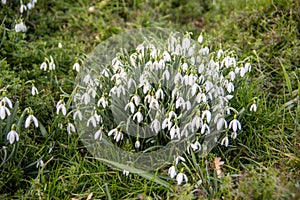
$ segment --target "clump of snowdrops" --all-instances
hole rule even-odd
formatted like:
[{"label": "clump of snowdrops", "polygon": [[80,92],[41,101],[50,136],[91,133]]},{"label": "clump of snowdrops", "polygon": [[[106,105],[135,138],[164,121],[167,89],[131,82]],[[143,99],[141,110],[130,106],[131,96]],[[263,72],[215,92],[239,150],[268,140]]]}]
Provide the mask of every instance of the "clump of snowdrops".
[{"label": "clump of snowdrops", "polygon": [[[169,176],[176,179],[178,185],[189,181],[182,164],[187,160],[181,156],[185,151],[188,155],[192,152],[202,155],[218,143],[227,147],[231,139],[235,139],[243,128],[238,118],[238,112],[230,103],[235,97],[236,83],[243,80],[250,71],[251,66],[248,60],[239,61],[233,51],[219,49],[212,53],[203,41],[203,36],[199,35],[197,43],[191,39],[189,32],[184,35],[172,32],[165,41],[150,39],[136,45],[135,49],[131,50],[121,49],[109,63],[87,63],[87,68],[81,77],[77,92],[74,96],[75,107],[73,117],[78,123],[81,130],[79,134],[83,134],[86,141],[95,141],[99,144],[104,144],[110,143],[111,151],[103,151],[99,154],[107,154],[118,157],[112,153],[119,150],[112,148],[112,144],[126,150],[143,154],[172,144],[175,149],[168,152],[172,158],[171,166],[168,171]],[[142,163],[137,157],[127,157],[117,160],[123,164]],[[146,164],[147,166],[155,164],[159,159],[148,158]],[[256,105],[254,101],[251,107],[251,111],[256,111]],[[95,151],[105,149],[100,146]],[[124,169],[124,175],[129,173]]]}]

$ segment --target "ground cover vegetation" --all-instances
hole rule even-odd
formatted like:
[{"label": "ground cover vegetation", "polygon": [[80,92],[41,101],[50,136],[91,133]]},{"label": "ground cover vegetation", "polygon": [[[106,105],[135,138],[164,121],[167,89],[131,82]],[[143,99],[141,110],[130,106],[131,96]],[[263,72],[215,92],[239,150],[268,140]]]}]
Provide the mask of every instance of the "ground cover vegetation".
[{"label": "ground cover vegetation", "polygon": [[[42,0],[34,1],[2,0],[0,4],[0,133],[0,192],[0,199],[95,199],[262,199],[299,199],[300,189],[300,120],[300,79],[300,4],[295,0],[190,1],[186,0],[154,1],[147,0],[109,1],[70,0],[66,1]],[[239,82],[235,90],[236,97],[231,102],[240,113],[238,119],[242,125],[242,129],[235,140],[230,140],[228,147],[219,144],[206,156],[200,157],[195,154],[183,156],[186,160],[183,166],[189,181],[178,185],[177,181],[168,177],[169,168],[162,168],[146,177],[131,173],[127,174],[114,170],[91,157],[73,127],[70,114],[75,75],[82,69],[85,56],[99,44],[110,37],[123,31],[142,27],[162,27],[176,30],[183,33],[189,32],[196,42],[199,35],[203,35],[205,45],[212,51],[217,51],[221,48],[233,50],[240,60],[247,59],[251,64],[252,68],[246,81]],[[257,106],[256,112],[248,112],[253,109],[253,103]]]}]

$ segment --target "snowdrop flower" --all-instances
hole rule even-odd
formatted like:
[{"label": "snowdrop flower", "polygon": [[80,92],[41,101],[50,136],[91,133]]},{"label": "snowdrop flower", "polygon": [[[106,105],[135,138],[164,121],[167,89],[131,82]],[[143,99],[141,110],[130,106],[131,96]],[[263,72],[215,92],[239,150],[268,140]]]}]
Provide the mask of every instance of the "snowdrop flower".
[{"label": "snowdrop flower", "polygon": [[234,91],[234,86],[232,82],[229,82],[226,86],[227,91],[230,93]]},{"label": "snowdrop flower", "polygon": [[209,123],[211,120],[211,113],[208,109],[208,106],[206,109],[202,114],[202,119],[206,118],[207,123]]},{"label": "snowdrop flower", "polygon": [[58,115],[60,111],[61,111],[64,116],[66,115],[66,111],[65,102],[62,100],[58,101],[58,102],[56,106],[56,114]]},{"label": "snowdrop flower", "polygon": [[171,61],[171,57],[168,51],[165,50],[163,53],[163,58],[165,62],[170,62]]},{"label": "snowdrop flower", "polygon": [[174,138],[177,134],[178,139],[182,138],[181,137],[180,133],[180,129],[176,123],[173,127],[172,125],[170,132],[171,140],[174,139]]},{"label": "snowdrop flower", "polygon": [[27,28],[25,24],[21,21],[21,22],[15,25],[15,30],[17,33],[20,32],[26,32],[27,30]]},{"label": "snowdrop flower", "polygon": [[197,40],[200,44],[201,43],[203,42],[203,36],[201,35],[200,34]]},{"label": "snowdrop flower", "polygon": [[21,14],[28,9],[27,8],[24,4],[21,4],[20,8],[20,12]]},{"label": "snowdrop flower", "polygon": [[257,106],[255,101],[253,101],[252,105],[250,107],[250,111],[252,112],[256,112],[257,110]]},{"label": "snowdrop flower", "polygon": [[191,128],[193,133],[195,129],[193,128],[196,128],[196,130],[200,128],[201,127],[203,123],[202,118],[201,119],[198,113],[194,116],[194,117],[191,123]]},{"label": "snowdrop flower", "polygon": [[201,134],[204,134],[206,131],[206,134],[209,134],[210,132],[210,127],[205,123],[204,123],[201,128]]},{"label": "snowdrop flower", "polygon": [[3,102],[8,104],[9,108],[13,108],[13,106],[11,100],[5,96],[5,93],[4,96],[2,100],[1,99],[1,103],[3,100]]},{"label": "snowdrop flower", "polygon": [[196,142],[190,145],[192,147],[193,151],[195,151],[199,149],[200,150],[201,149],[201,145],[198,141],[197,139]]},{"label": "snowdrop flower", "polygon": [[89,94],[87,93],[85,93],[82,95],[82,99],[85,105],[87,105],[90,101],[91,99]]},{"label": "snowdrop flower", "polygon": [[123,139],[123,134],[121,132],[117,132],[114,137],[114,141],[115,139],[116,141],[117,142]]},{"label": "snowdrop flower", "polygon": [[182,163],[183,162],[187,161],[182,157],[178,155],[175,159],[175,164],[177,165],[181,159]]},{"label": "snowdrop flower", "polygon": [[225,145],[223,146],[228,147],[229,141],[228,137],[226,136],[222,139],[221,144],[221,145]]},{"label": "snowdrop flower", "polygon": [[221,130],[223,127],[224,125],[226,130],[228,126],[227,122],[224,117],[220,114],[216,116],[214,121],[217,125],[217,130]]},{"label": "snowdrop flower", "polygon": [[128,176],[130,172],[124,169],[123,171],[123,175]]},{"label": "snowdrop flower", "polygon": [[135,148],[137,148],[137,150],[140,146],[140,142],[137,138],[137,141],[135,143]]},{"label": "snowdrop flower", "polygon": [[101,120],[101,116],[99,115],[95,112],[92,116],[91,114],[91,117],[88,119],[87,123],[87,127],[89,127],[90,123],[94,126],[92,127],[96,127],[96,126]]},{"label": "snowdrop flower", "polygon": [[75,122],[76,118],[77,117],[81,122],[82,120],[82,115],[81,111],[77,108],[73,115],[73,119]]},{"label": "snowdrop flower", "polygon": [[121,133],[122,132],[117,129],[119,128],[115,128],[113,129],[108,132],[108,136],[112,136],[110,135],[114,134],[114,140],[116,140],[116,142],[117,142],[123,139],[123,134]]},{"label": "snowdrop flower", "polygon": [[181,67],[181,69],[184,71],[182,72],[186,72],[188,68],[188,64],[185,62],[184,62]]},{"label": "snowdrop flower", "polygon": [[163,72],[162,77],[163,79],[167,81],[170,79],[170,73],[168,69],[167,69]]},{"label": "snowdrop flower", "polygon": [[140,109],[139,108],[138,112],[133,115],[133,120],[136,120],[139,124],[142,120],[143,122],[143,116],[141,112],[140,113]]},{"label": "snowdrop flower", "polygon": [[133,115],[135,108],[134,104],[131,100],[127,105],[126,103],[125,110],[125,111],[129,109],[130,109],[130,111]]},{"label": "snowdrop flower", "polygon": [[49,70],[55,70],[55,64],[52,56],[50,54],[50,61],[49,66]]},{"label": "snowdrop flower", "polygon": [[150,126],[152,132],[153,130],[156,134],[159,133],[160,129],[161,131],[161,126],[160,122],[156,117],[152,122]]},{"label": "snowdrop flower", "polygon": [[159,109],[159,104],[157,100],[158,99],[156,99],[153,97],[150,102],[149,104],[149,108],[152,109]]},{"label": "snowdrop flower", "polygon": [[176,173],[176,168],[173,164],[169,169],[168,172],[168,176],[169,174],[170,178],[174,178],[176,176],[177,172]]},{"label": "snowdrop flower", "polygon": [[237,136],[237,132],[232,132],[231,137],[234,139],[236,139]]},{"label": "snowdrop flower", "polygon": [[12,129],[11,130],[7,135],[7,140],[8,140],[10,144],[12,144],[16,141],[19,141],[19,136],[17,132],[15,130],[14,125],[12,125]]},{"label": "snowdrop flower", "polygon": [[184,180],[187,184],[188,180],[187,176],[184,174],[184,173],[180,172],[181,173],[178,173],[176,177],[177,185],[181,185],[183,182]]},{"label": "snowdrop flower", "polygon": [[34,95],[38,94],[38,92],[37,88],[33,85],[31,91],[32,96],[36,96]]},{"label": "snowdrop flower", "polygon": [[234,115],[234,119],[229,123],[229,130],[231,127],[233,131],[236,132],[238,131],[236,130],[241,130],[241,126],[240,122],[236,119],[236,115]]},{"label": "snowdrop flower", "polygon": [[250,72],[251,70],[251,64],[250,63],[246,63],[245,66],[245,68],[246,72]]},{"label": "snowdrop flower", "polygon": [[1,0],[1,1],[3,5],[6,4],[6,0]]},{"label": "snowdrop flower", "polygon": [[176,110],[177,109],[180,107],[184,108],[185,106],[185,100],[180,96],[176,101],[175,108],[176,106]]},{"label": "snowdrop flower", "polygon": [[74,70],[78,72],[80,72],[80,66],[78,62],[76,62],[75,64],[74,62],[73,69]]},{"label": "snowdrop flower", "polygon": [[44,163],[41,159],[37,162],[36,167],[37,168],[45,166],[44,165]]},{"label": "snowdrop flower", "polygon": [[102,131],[100,128],[94,135],[94,139],[97,140],[99,137],[99,140],[102,140]]},{"label": "snowdrop flower", "polygon": [[62,45],[59,41],[58,46],[58,48],[62,48]]},{"label": "snowdrop flower", "polygon": [[108,106],[108,102],[104,96],[103,96],[98,100],[97,105],[99,108],[100,104],[101,104],[103,108],[106,108]]},{"label": "snowdrop flower", "polygon": [[72,123],[68,123],[67,127],[67,131],[69,135],[73,132],[74,134],[76,131],[75,127]]},{"label": "snowdrop flower", "polygon": [[158,90],[157,90],[155,95],[157,100],[161,99],[162,101],[164,98],[164,93],[162,89],[161,88],[160,86]]},{"label": "snowdrop flower", "polygon": [[132,97],[131,101],[132,100],[136,106],[138,106],[140,102],[141,101],[139,96],[136,94]]},{"label": "snowdrop flower", "polygon": [[2,103],[5,101],[0,101],[0,117],[2,120],[6,118],[6,116],[10,116],[10,114],[11,114],[9,110],[5,105],[5,103]]},{"label": "snowdrop flower", "polygon": [[31,110],[29,115],[25,121],[25,128],[28,128],[30,126],[31,122],[33,122],[35,127],[37,128],[38,126],[38,121],[36,117],[32,114],[32,110]]},{"label": "snowdrop flower", "polygon": [[47,70],[47,63],[45,61],[41,64],[40,69],[41,69],[45,71]]}]

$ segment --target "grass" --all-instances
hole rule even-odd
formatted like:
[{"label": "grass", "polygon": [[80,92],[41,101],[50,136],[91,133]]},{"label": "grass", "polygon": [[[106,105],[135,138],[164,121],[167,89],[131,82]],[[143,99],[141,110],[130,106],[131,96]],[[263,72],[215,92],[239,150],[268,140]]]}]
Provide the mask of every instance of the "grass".
[{"label": "grass", "polygon": [[[21,198],[26,199],[85,199],[92,193],[93,198],[102,199],[276,199],[299,199],[300,189],[300,138],[299,134],[300,130],[300,66],[300,5],[296,0],[212,1],[181,1],[173,0],[164,2],[146,0],[114,1],[48,1],[40,0],[26,19],[28,30],[26,34],[17,34],[12,30],[18,7],[3,7],[0,11],[1,26],[0,31],[0,69],[1,73],[0,90],[7,87],[7,95],[15,102],[20,101],[18,116],[27,107],[32,107],[35,115],[44,126],[47,134],[43,135],[40,129],[30,129],[20,132],[19,149],[13,160],[0,167],[0,198],[5,199]],[[243,130],[228,148],[219,145],[205,158],[195,158],[189,161],[187,165],[190,181],[187,185],[178,187],[170,180],[171,188],[167,188],[154,181],[135,174],[127,176],[91,158],[76,134],[68,136],[66,131],[58,129],[58,123],[67,124],[67,118],[56,119],[55,106],[60,97],[61,90],[71,95],[75,73],[71,66],[77,61],[84,59],[84,54],[89,52],[102,41],[124,30],[152,26],[161,26],[184,32],[191,31],[195,39],[204,30],[206,41],[211,49],[216,50],[220,47],[234,49],[241,59],[250,57],[253,68],[249,80],[239,85],[237,97],[234,104],[240,109],[248,109],[253,97],[257,97],[258,111],[254,113],[244,112],[239,116],[243,126]],[[220,157],[226,162],[222,169],[225,175],[222,179],[216,179],[211,164],[216,156]],[[39,69],[41,63],[52,55],[58,68],[55,72],[47,73]],[[33,83],[41,91],[37,99],[29,93]],[[39,169],[34,166],[40,158],[46,165]],[[64,48],[57,48],[60,41]],[[168,169],[160,169],[165,175]],[[93,6],[95,11],[88,11]],[[15,119],[20,122],[20,116]],[[18,5],[17,1],[11,4]]]}]

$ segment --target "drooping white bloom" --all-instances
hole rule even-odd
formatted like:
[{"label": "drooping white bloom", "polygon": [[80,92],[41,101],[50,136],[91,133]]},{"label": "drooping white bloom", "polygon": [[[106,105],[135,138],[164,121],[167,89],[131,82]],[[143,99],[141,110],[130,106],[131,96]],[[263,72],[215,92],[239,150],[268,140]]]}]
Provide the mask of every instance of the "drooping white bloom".
[{"label": "drooping white bloom", "polygon": [[38,92],[37,88],[33,85],[31,91],[31,93],[34,97],[34,95],[38,94]]},{"label": "drooping white bloom", "polygon": [[136,106],[139,106],[140,101],[140,97],[139,96],[135,94],[132,98],[131,100],[133,101]]},{"label": "drooping white bloom", "polygon": [[76,118],[77,117],[81,122],[82,118],[82,114],[80,110],[78,109],[77,108],[73,115],[73,119],[75,122]]},{"label": "drooping white bloom", "polygon": [[175,163],[176,165],[180,162],[178,161],[186,162],[186,161],[183,157],[178,155],[175,159]]},{"label": "drooping white bloom", "polygon": [[159,104],[157,100],[156,98],[155,100],[154,96],[152,99],[151,97],[151,100],[149,104],[149,108],[152,109],[159,109]]},{"label": "drooping white bloom", "polygon": [[115,141],[116,139],[116,143],[117,142],[123,139],[123,133],[122,133],[118,131],[115,135],[114,138]]},{"label": "drooping white bloom", "polygon": [[21,14],[28,9],[27,8],[24,4],[21,4],[20,8],[20,12]]},{"label": "drooping white bloom", "polygon": [[0,105],[0,117],[2,120],[5,119],[6,116],[10,116],[11,113],[10,112],[8,108],[4,105],[3,104],[1,100]]},{"label": "drooping white bloom", "polygon": [[168,69],[167,69],[163,72],[162,77],[164,80],[169,80],[170,78],[170,73]]},{"label": "drooping white bloom", "polygon": [[6,4],[6,0],[1,0],[2,4]]},{"label": "drooping white bloom", "polygon": [[134,104],[131,100],[127,105],[126,103],[125,110],[125,111],[129,109],[130,109],[130,111],[133,115],[135,108]]},{"label": "drooping white bloom", "polygon": [[175,124],[175,125],[171,127],[170,134],[171,141],[173,139],[174,139],[175,136],[177,136],[179,140],[181,138],[180,131],[180,126],[179,128],[177,124]]},{"label": "drooping white bloom", "polygon": [[40,69],[41,69],[45,71],[47,70],[47,63],[45,61],[41,64]]},{"label": "drooping white bloom", "polygon": [[162,89],[163,88],[159,88],[156,92],[156,94],[155,95],[157,100],[161,99],[162,101],[164,98],[164,93]]},{"label": "drooping white bloom", "polygon": [[199,149],[200,150],[201,149],[201,145],[198,141],[197,139],[195,142],[196,143],[191,144],[190,146],[192,147],[193,151],[195,151]]},{"label": "drooping white bloom", "polygon": [[60,110],[64,116],[66,115],[66,111],[65,102],[62,100],[58,101],[58,102],[56,106],[56,113],[59,114]]},{"label": "drooping white bloom", "polygon": [[236,139],[237,136],[237,132],[232,132],[231,137],[234,139]]},{"label": "drooping white bloom", "polygon": [[232,82],[228,82],[228,84],[226,86],[227,91],[230,93],[234,91],[234,86]]},{"label": "drooping white bloom", "polygon": [[217,130],[221,130],[223,127],[224,126],[225,126],[225,130],[228,126],[227,122],[224,117],[221,117],[217,119]]},{"label": "drooping white bloom", "polygon": [[203,36],[201,35],[200,34],[197,40],[200,44],[201,43],[203,42]]},{"label": "drooping white bloom", "polygon": [[102,140],[102,130],[100,129],[97,131],[96,132],[94,135],[94,139],[97,140],[99,137],[99,140]]},{"label": "drooping white bloom", "polygon": [[36,168],[43,167],[44,165],[43,159],[42,161],[41,159],[39,160],[38,161],[36,165]]},{"label": "drooping white bloom", "polygon": [[130,172],[124,169],[123,171],[123,175],[128,176]]},{"label": "drooping white bloom", "polygon": [[19,141],[19,137],[18,133],[14,130],[14,127],[7,135],[7,140],[8,140],[10,144],[12,144],[16,141]]},{"label": "drooping white bloom", "polygon": [[201,127],[203,123],[202,118],[199,118],[201,117],[197,114],[196,114],[193,119],[191,123],[191,129],[193,133],[196,127],[196,131],[197,130]]},{"label": "drooping white bloom", "polygon": [[168,172],[168,176],[169,174],[170,178],[174,178],[176,176],[177,172],[176,173],[176,168],[173,164],[169,169]]},{"label": "drooping white bloom", "polygon": [[173,124],[170,119],[171,118],[165,118],[162,123],[162,129],[165,129],[167,126],[169,131],[170,129]]},{"label": "drooping white bloom", "polygon": [[185,62],[184,62],[181,67],[181,70],[182,68],[183,72],[187,72],[186,71],[188,68],[188,64]]},{"label": "drooping white bloom", "polygon": [[25,24],[21,21],[21,22],[15,25],[15,30],[17,33],[20,32],[26,32],[27,30],[27,28]]},{"label": "drooping white bloom", "polygon": [[87,92],[82,95],[82,99],[85,105],[87,105],[90,101],[91,100],[90,96]]},{"label": "drooping white bloom", "polygon": [[73,70],[78,71],[76,72],[80,72],[80,66],[78,62],[75,62],[73,66]]},{"label": "drooping white bloom", "polygon": [[175,108],[176,106],[176,110],[177,109],[180,107],[184,108],[185,106],[185,99],[184,101],[183,97],[180,96],[176,101]]},{"label": "drooping white bloom", "polygon": [[0,100],[8,104],[9,108],[12,108],[13,106],[11,100],[7,97],[6,96],[4,97],[2,98],[4,99]]},{"label": "drooping white bloom", "polygon": [[201,134],[204,134],[206,131],[206,134],[209,134],[210,132],[210,127],[205,123],[204,123],[201,128]]},{"label": "drooping white bloom", "polygon": [[153,130],[156,134],[159,133],[160,129],[161,131],[161,125],[159,120],[155,118],[152,122],[150,126],[152,132]]},{"label": "drooping white bloom", "polygon": [[171,57],[168,51],[165,50],[163,53],[163,58],[165,62],[170,62],[171,61]]},{"label": "drooping white bloom", "polygon": [[58,48],[62,48],[62,43],[60,41],[58,44]]},{"label": "drooping white bloom", "polygon": [[221,144],[221,145],[225,145],[223,146],[228,147],[229,141],[228,137],[226,136],[222,139]]},{"label": "drooping white bloom", "polygon": [[135,148],[137,148],[137,150],[140,146],[140,141],[138,139],[135,143]]},{"label": "drooping white bloom", "polygon": [[211,120],[211,113],[207,108],[202,114],[202,119],[206,118],[207,123],[209,123]]},{"label": "drooping white bloom", "polygon": [[133,120],[135,120],[139,123],[143,120],[143,116],[141,112],[139,111],[133,115]]},{"label": "drooping white bloom", "polygon": [[68,123],[67,126],[67,131],[69,135],[76,132],[75,126],[71,123]]},{"label": "drooping white bloom", "polygon": [[98,108],[101,104],[103,108],[106,108],[108,106],[108,102],[104,96],[103,96],[98,100],[97,104]]},{"label": "drooping white bloom", "polygon": [[241,130],[241,126],[240,122],[236,119],[236,114],[234,118],[229,124],[229,130],[231,127],[233,131],[236,132],[238,131],[236,130]]},{"label": "drooping white bloom", "polygon": [[257,110],[257,106],[255,102],[251,104],[253,105],[250,106],[250,111],[252,112],[256,112]]},{"label": "drooping white bloom", "polygon": [[187,184],[188,180],[187,176],[183,173],[179,172],[181,173],[178,173],[176,177],[177,185],[181,185],[184,180]]},{"label": "drooping white bloom", "polygon": [[25,128],[28,128],[30,126],[31,122],[33,122],[35,127],[37,128],[38,126],[38,121],[36,117],[34,115],[30,114],[25,121]]},{"label": "drooping white bloom", "polygon": [[50,61],[49,66],[49,70],[55,70],[55,64],[52,56],[50,54]]}]

